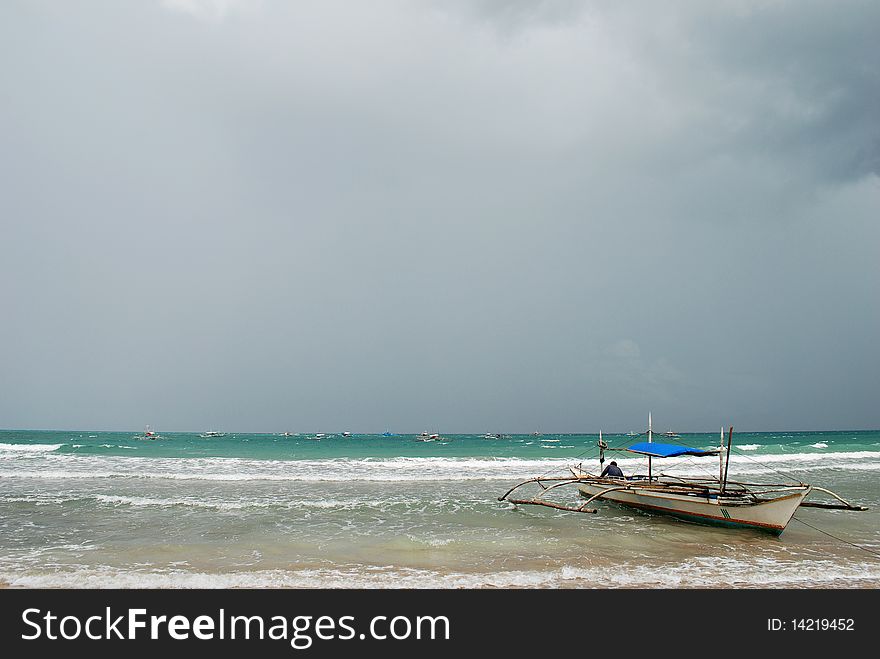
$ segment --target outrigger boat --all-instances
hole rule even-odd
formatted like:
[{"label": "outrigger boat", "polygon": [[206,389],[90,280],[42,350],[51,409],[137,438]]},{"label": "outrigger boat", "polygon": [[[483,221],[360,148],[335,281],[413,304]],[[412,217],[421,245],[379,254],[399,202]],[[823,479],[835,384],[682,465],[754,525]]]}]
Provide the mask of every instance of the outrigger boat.
[{"label": "outrigger boat", "polygon": [[[606,501],[647,512],[664,514],[695,522],[726,527],[758,529],[780,535],[799,507],[865,511],[866,507],[854,505],[828,489],[803,483],[777,484],[740,482],[727,479],[733,427],[729,429],[726,446],[722,427],[720,448],[707,450],[654,442],[650,416],[646,441],[623,448],[610,449],[600,436],[598,442],[600,470],[604,462],[606,450],[620,450],[648,457],[648,474],[612,478],[603,471],[598,476],[583,468],[583,463],[569,469],[571,475],[562,477],[538,477],[521,482],[498,499],[517,505],[541,505],[556,509],[584,513],[597,513],[598,509],[591,507],[596,501]],[[664,474],[653,475],[653,459],[678,456],[717,456],[719,460],[719,478],[681,478]],[[545,499],[547,492],[570,485],[576,486],[585,502],[577,506],[566,505]],[[530,499],[514,499],[509,496],[521,487],[534,483],[541,487],[541,493]],[[830,496],[834,501],[829,503],[804,501],[812,492],[820,492]]]}]

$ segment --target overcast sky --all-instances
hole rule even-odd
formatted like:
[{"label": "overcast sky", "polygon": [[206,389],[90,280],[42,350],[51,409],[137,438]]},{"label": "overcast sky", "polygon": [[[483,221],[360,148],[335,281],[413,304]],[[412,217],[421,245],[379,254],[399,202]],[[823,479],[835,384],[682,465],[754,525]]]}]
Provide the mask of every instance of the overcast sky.
[{"label": "overcast sky", "polygon": [[879,428],[880,410],[880,2],[602,2],[175,0],[90,1],[4,0],[0,16],[0,428],[45,428],[264,431],[561,432],[642,430],[650,409],[659,430],[712,431],[727,423],[743,430]]}]

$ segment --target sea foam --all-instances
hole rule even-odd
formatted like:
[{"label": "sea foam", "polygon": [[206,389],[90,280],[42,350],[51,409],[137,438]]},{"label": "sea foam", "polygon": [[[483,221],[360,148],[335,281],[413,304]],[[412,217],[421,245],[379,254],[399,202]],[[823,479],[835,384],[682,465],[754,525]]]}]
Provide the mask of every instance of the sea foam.
[{"label": "sea foam", "polygon": [[[383,481],[396,482],[494,480],[523,479],[545,474],[566,475],[570,466],[581,462],[585,471],[598,472],[600,465],[596,459],[579,461],[569,458],[522,459],[514,458],[487,458],[401,457],[382,459],[341,458],[310,460],[265,460],[234,458],[153,458],[118,456],[82,456],[74,454],[45,453],[40,457],[24,457],[34,452],[21,452],[21,459],[9,457],[0,461],[0,478],[64,480],[69,479],[147,479],[221,481],[293,481],[316,482],[352,481]],[[756,458],[746,455],[732,455],[730,459],[730,476],[830,469],[880,471],[880,452],[876,451],[762,455]],[[717,459],[689,458],[654,459],[654,472],[675,475],[716,475],[718,467]],[[625,473],[646,473],[647,458],[616,458]]]},{"label": "sea foam", "polygon": [[360,588],[383,589],[462,588],[688,588],[715,587],[741,588],[844,587],[877,587],[880,583],[880,566],[875,562],[862,562],[843,565],[829,560],[776,561],[772,560],[718,561],[717,557],[697,557],[683,565],[671,565],[659,570],[651,566],[626,563],[616,567],[613,580],[608,580],[608,566],[565,565],[543,570],[509,570],[485,572],[443,572],[436,570],[390,566],[359,565],[293,570],[261,570],[214,573],[176,569],[133,570],[79,568],[61,572],[33,570],[0,571],[0,579],[13,587],[30,588],[209,588]]}]

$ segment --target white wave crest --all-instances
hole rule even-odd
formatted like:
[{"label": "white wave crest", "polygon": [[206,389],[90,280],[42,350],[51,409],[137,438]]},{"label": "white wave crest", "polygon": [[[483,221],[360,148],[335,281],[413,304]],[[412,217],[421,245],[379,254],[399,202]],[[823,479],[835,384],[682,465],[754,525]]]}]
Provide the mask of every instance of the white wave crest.
[{"label": "white wave crest", "polygon": [[[295,481],[311,482],[364,481],[412,482],[526,479],[541,474],[565,474],[575,460],[568,458],[544,458],[540,459],[409,457],[353,459],[345,458],[310,460],[265,460],[234,458],[150,458],[130,456],[86,456],[69,453],[45,453],[37,457],[0,459],[0,478],[57,480],[76,479],[88,480],[109,478],[214,481]],[[730,477],[771,474],[781,472],[806,472],[827,469],[874,472],[880,471],[880,451],[860,451],[856,452],[810,453],[761,456],[758,460],[747,455],[731,455],[730,462]],[[718,460],[703,458],[672,458],[654,461],[654,471],[679,476],[716,475]],[[646,473],[647,458],[615,458],[625,473]],[[584,470],[598,471],[598,460],[583,461]]]},{"label": "white wave crest", "polygon": [[21,453],[43,453],[55,451],[65,445],[63,444],[18,444],[0,443],[0,452]]},{"label": "white wave crest", "polygon": [[[60,495],[38,494],[0,496],[0,503],[27,503],[39,506],[84,502],[94,502],[113,507],[128,506],[136,508],[152,507],[159,508],[184,507],[221,511],[272,508],[284,510],[346,510],[371,509],[379,511],[385,511],[394,506],[426,506],[425,500],[402,496],[390,496],[379,499],[350,498],[344,499],[319,499],[251,498],[245,497],[232,501],[216,498],[176,497],[171,498],[101,494],[93,495],[84,494]],[[439,498],[431,502],[439,506],[449,505],[453,502]],[[458,500],[453,504],[457,506],[463,502]]]},{"label": "white wave crest", "polygon": [[78,479],[115,478],[227,481],[265,480],[270,481],[303,481],[314,482],[348,480],[381,481],[412,481],[510,479],[552,469],[564,469],[572,461],[565,459],[523,460],[517,459],[423,458],[290,460],[286,461],[231,458],[152,458],[109,456],[85,456],[65,455],[41,465],[0,465],[0,478]]}]

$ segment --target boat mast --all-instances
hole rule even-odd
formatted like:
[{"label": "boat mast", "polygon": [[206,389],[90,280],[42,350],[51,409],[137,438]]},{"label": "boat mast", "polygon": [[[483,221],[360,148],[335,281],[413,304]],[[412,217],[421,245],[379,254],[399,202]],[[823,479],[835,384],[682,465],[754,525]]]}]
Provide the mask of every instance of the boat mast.
[{"label": "boat mast", "polygon": [[722,425],[720,435],[719,467],[719,483],[723,483],[724,475],[724,456],[723,458],[724,450],[724,429]]},{"label": "boat mast", "polygon": [[732,440],[732,436],[733,428],[732,425],[729,429],[729,433],[728,437],[726,455],[724,467],[724,475],[721,487],[721,494],[725,493],[727,478],[730,451]]},{"label": "boat mast", "polygon": [[[649,412],[648,438],[648,443],[652,443],[652,419],[651,412]],[[648,457],[648,469],[649,483],[652,478],[652,459],[650,455]]]}]

